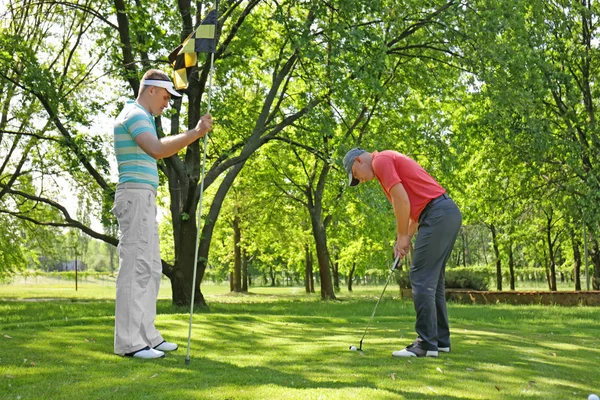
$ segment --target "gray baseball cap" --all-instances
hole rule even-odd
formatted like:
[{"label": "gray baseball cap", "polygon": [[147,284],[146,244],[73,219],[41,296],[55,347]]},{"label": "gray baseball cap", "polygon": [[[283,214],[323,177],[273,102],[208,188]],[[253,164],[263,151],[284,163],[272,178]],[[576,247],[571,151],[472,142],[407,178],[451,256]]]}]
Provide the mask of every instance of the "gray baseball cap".
[{"label": "gray baseball cap", "polygon": [[344,167],[349,177],[349,186],[353,187],[359,184],[359,180],[353,177],[352,172],[352,167],[354,163],[356,157],[360,155],[366,151],[362,149],[357,147],[348,151],[344,157],[343,162]]}]

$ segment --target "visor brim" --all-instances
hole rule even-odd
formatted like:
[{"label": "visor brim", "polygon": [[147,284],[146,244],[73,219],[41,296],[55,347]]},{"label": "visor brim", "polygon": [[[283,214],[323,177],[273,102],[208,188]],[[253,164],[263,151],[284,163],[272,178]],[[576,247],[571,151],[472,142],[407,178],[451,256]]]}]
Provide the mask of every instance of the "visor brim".
[{"label": "visor brim", "polygon": [[175,90],[173,83],[170,81],[151,79],[146,79],[141,82],[145,85],[165,88],[172,96],[181,97],[182,97],[182,94],[181,94]]}]

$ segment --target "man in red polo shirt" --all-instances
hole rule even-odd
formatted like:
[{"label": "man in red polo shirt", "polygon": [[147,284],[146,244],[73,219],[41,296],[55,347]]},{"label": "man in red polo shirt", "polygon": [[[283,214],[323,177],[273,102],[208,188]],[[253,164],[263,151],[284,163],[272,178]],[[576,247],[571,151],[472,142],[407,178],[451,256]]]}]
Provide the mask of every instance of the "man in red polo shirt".
[{"label": "man in red polo shirt", "polygon": [[462,223],[462,217],[459,209],[450,197],[446,194],[446,190],[415,161],[403,154],[389,150],[371,153],[359,148],[353,148],[343,158],[344,167],[349,176],[349,185],[353,186],[377,178],[393,207],[397,226],[395,250],[395,255],[403,258],[409,251],[412,238],[418,228],[410,270],[410,279],[416,315],[415,329],[418,336],[415,341],[404,349],[392,352],[393,356],[402,357],[436,357],[439,352],[450,352],[450,336],[445,297],[445,267]]}]

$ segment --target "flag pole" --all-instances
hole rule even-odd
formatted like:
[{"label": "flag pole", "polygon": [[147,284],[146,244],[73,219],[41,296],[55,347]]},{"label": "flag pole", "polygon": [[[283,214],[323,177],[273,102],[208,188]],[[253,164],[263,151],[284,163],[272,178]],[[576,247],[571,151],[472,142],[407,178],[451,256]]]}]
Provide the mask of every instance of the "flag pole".
[{"label": "flag pole", "polygon": [[[190,364],[190,353],[191,337],[195,296],[195,290],[198,262],[199,242],[201,229],[202,201],[203,197],[204,183],[205,169],[208,140],[208,133],[204,136],[203,149],[203,154],[200,181],[200,189],[197,219],[197,231],[195,249],[194,262],[193,279],[191,299],[189,325],[188,334],[187,351],[185,361],[186,366]],[[207,108],[207,115],[211,110],[212,79],[214,68],[214,53],[211,52],[208,93]]]}]

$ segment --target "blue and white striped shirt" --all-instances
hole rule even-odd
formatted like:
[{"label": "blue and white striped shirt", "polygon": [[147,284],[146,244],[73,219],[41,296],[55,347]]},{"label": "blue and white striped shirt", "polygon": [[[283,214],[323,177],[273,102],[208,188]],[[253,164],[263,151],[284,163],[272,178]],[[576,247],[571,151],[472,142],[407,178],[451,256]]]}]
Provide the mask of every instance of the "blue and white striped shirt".
[{"label": "blue and white striped shirt", "polygon": [[114,147],[118,165],[119,177],[119,183],[130,182],[149,184],[158,189],[158,173],[156,160],[141,149],[133,139],[138,135],[144,132],[150,132],[157,136],[154,118],[140,105],[134,101],[130,100],[126,104],[116,120],[114,127]]}]

